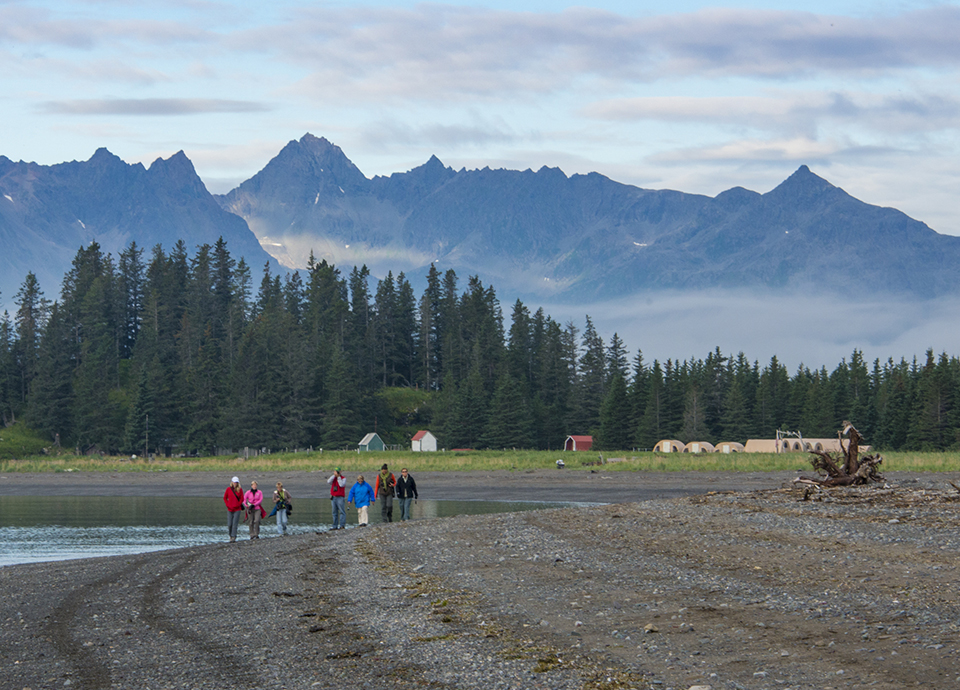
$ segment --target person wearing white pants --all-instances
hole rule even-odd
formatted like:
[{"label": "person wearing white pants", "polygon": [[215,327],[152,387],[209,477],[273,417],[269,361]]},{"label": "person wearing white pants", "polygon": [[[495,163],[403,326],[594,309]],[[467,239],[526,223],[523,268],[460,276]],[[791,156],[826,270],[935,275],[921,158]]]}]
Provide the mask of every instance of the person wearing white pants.
[{"label": "person wearing white pants", "polygon": [[358,510],[358,526],[365,527],[368,523],[368,507],[375,502],[375,497],[373,488],[369,484],[364,481],[363,475],[359,475],[356,483],[352,486],[346,503],[354,503]]}]

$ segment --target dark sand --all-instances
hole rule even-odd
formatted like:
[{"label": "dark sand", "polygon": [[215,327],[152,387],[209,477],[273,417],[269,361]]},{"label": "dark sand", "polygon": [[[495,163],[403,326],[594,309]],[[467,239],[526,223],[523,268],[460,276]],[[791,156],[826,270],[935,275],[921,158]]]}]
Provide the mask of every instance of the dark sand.
[{"label": "dark sand", "polygon": [[[423,472],[414,473],[421,498],[442,500],[488,500],[611,503],[673,498],[709,492],[780,488],[797,476],[796,472],[750,473],[717,472],[713,473],[682,472],[676,473],[554,469],[519,471]],[[228,473],[190,472],[135,472],[125,473],[63,472],[59,473],[10,473],[0,476],[0,495],[77,496],[221,496],[232,476]],[[249,473],[241,471],[237,474],[245,487],[254,479],[262,486],[272,486],[279,480],[297,498],[325,498],[330,495],[326,481],[331,471],[300,472]],[[355,481],[356,473],[346,473],[349,482]],[[365,475],[370,482],[376,470],[372,470]]]},{"label": "dark sand", "polygon": [[[0,567],[0,689],[145,689],[354,688],[664,690],[769,690],[960,688],[960,495],[947,482],[960,483],[956,474],[888,474],[889,488],[837,489],[808,496],[788,486],[795,473],[650,473],[554,470],[526,472],[417,473],[422,498],[575,501],[610,505],[377,524],[365,529],[217,544],[148,554]],[[0,475],[0,495],[220,496],[230,476],[173,473]],[[298,496],[326,496],[325,472],[240,477],[271,483],[279,479]]]}]

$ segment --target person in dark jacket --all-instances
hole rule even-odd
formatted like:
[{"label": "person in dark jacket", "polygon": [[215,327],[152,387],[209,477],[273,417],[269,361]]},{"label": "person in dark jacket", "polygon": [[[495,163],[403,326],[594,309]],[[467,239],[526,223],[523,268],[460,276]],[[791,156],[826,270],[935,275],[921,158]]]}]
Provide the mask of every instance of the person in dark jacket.
[{"label": "person in dark jacket", "polygon": [[412,501],[418,497],[417,489],[415,480],[408,472],[407,468],[401,468],[401,476],[396,482],[395,490],[397,499],[399,503],[401,516],[401,521],[405,521],[410,520],[410,506]]},{"label": "person in dark jacket", "polygon": [[238,477],[234,476],[231,481],[230,485],[226,488],[223,498],[228,511],[228,522],[229,542],[236,542],[237,533],[244,501],[244,493],[240,484]]},{"label": "person in dark jacket", "polygon": [[392,522],[393,504],[393,499],[395,492],[396,479],[394,475],[388,471],[388,464],[383,464],[380,472],[376,478],[374,488],[374,494],[376,499],[381,501],[381,508],[382,522]]}]

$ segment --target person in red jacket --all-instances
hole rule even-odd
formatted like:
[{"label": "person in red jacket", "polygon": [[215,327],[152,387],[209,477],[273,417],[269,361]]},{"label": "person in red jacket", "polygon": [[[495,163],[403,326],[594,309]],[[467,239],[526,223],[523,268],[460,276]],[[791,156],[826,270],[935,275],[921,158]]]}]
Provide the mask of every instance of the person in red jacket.
[{"label": "person in red jacket", "polygon": [[332,512],[332,530],[345,529],[346,515],[345,497],[346,495],[345,487],[346,479],[342,476],[339,466],[328,479],[327,482],[330,486],[330,492]]},{"label": "person in red jacket", "polygon": [[237,533],[244,501],[244,493],[240,484],[238,477],[234,476],[231,481],[230,485],[226,488],[223,499],[228,511],[228,529],[231,543],[236,541]]},{"label": "person in red jacket", "polygon": [[381,508],[382,522],[392,522],[392,511],[396,482],[395,476],[389,472],[387,464],[383,464],[380,472],[376,478],[374,490],[374,495],[376,500],[381,500]]}]

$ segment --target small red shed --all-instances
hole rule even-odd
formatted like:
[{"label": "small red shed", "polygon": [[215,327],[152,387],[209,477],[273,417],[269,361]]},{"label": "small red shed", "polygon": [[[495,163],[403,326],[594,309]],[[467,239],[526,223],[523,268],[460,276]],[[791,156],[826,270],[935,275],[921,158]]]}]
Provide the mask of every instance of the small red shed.
[{"label": "small red shed", "polygon": [[564,449],[566,451],[589,451],[592,446],[593,440],[592,436],[586,435],[571,435],[566,438]]}]

